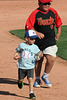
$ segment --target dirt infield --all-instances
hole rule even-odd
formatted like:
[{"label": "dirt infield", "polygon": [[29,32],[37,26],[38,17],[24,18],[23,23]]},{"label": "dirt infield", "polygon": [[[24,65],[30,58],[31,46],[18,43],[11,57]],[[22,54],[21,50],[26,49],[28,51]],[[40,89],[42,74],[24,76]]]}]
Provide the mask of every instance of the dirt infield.
[{"label": "dirt infield", "polygon": [[[25,84],[22,90],[18,89],[17,84],[17,78],[18,76],[17,71],[16,62],[13,58],[14,53],[14,49],[18,46],[18,44],[24,41],[15,36],[9,33],[10,30],[21,29],[23,28],[24,29],[26,21],[28,17],[33,10],[38,7],[38,3],[36,2],[39,0],[24,0],[18,1],[20,0],[14,1],[8,1],[2,0],[4,1],[0,1],[0,100],[29,100],[28,95],[29,90],[28,83],[27,79],[24,80]],[[53,68],[51,72],[49,77],[50,77],[51,82],[53,85],[54,86],[50,88],[46,88],[45,84],[42,81],[42,86],[39,88],[34,88],[34,92],[37,98],[37,100],[67,100],[67,61],[64,60],[58,57],[57,57]],[[60,2],[60,0],[53,0],[52,7],[56,9],[61,17],[63,22],[63,25],[67,25],[67,0],[64,0]],[[45,61],[43,62],[43,66],[44,68]],[[43,74],[43,67],[42,70],[41,74]]]}]

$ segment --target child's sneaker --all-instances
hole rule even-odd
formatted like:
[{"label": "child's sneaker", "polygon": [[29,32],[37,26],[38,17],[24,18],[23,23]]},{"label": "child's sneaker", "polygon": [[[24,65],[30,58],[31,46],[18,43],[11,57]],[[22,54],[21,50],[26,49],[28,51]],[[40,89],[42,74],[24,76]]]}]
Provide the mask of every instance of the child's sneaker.
[{"label": "child's sneaker", "polygon": [[36,79],[34,85],[34,87],[40,87],[41,81],[40,79]]},{"label": "child's sneaker", "polygon": [[21,89],[23,86],[23,82],[19,82],[18,80],[18,87]]},{"label": "child's sneaker", "polygon": [[52,85],[49,80],[48,77],[43,78],[43,77],[42,75],[42,80],[45,82],[46,86],[51,87],[52,87]]},{"label": "child's sneaker", "polygon": [[29,99],[36,99],[35,95],[33,94],[35,93],[32,93],[28,95],[30,96]]}]

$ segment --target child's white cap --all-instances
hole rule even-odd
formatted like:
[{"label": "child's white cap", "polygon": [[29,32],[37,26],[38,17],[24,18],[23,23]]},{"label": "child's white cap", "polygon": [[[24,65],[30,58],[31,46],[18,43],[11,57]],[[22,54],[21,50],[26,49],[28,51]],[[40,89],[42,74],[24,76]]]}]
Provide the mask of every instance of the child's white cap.
[{"label": "child's white cap", "polygon": [[37,38],[38,37],[35,32],[34,30],[28,30],[27,32],[26,30],[25,37]]}]

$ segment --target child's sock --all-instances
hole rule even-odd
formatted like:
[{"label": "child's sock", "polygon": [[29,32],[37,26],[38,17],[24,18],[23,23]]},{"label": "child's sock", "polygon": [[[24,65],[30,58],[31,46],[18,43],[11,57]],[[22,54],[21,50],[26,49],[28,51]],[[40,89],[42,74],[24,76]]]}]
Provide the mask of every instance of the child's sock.
[{"label": "child's sock", "polygon": [[34,92],[32,91],[30,91],[30,94]]}]

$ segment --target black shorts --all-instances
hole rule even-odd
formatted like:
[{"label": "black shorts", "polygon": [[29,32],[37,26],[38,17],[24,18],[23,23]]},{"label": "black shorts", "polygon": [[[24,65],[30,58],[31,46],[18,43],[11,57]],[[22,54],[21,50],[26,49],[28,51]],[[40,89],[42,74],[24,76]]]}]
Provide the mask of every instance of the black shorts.
[{"label": "black shorts", "polygon": [[27,78],[33,78],[34,73],[34,69],[27,69],[29,70],[21,69],[19,67],[18,72],[18,78],[20,79],[24,79],[27,75]]}]

